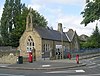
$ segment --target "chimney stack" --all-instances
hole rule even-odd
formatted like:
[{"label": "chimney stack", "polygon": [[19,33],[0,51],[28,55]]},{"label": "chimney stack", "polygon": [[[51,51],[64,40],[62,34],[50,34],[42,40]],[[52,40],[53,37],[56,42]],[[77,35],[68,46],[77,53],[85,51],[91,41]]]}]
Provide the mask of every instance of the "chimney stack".
[{"label": "chimney stack", "polygon": [[58,23],[58,30],[59,32],[63,32],[62,25],[62,23]]}]

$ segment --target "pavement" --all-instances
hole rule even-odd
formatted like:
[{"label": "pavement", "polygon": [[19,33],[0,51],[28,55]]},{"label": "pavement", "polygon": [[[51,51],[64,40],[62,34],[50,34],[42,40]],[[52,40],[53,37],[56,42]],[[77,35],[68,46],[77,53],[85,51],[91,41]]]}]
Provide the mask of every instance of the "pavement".
[{"label": "pavement", "polygon": [[77,64],[75,59],[70,59],[72,60],[66,59],[62,59],[64,60],[45,60],[35,61],[32,63],[27,62],[22,64],[16,64],[18,63],[14,64],[2,64],[1,63],[0,68],[13,69],[26,70],[49,70],[62,69],[75,68],[76,67],[85,66],[86,64],[81,62],[81,60],[79,64]]},{"label": "pavement", "polygon": [[96,57],[96,56],[100,56],[100,53],[97,53],[99,54],[95,54],[86,56],[81,56],[80,59],[79,64],[77,64],[75,58],[73,58],[70,60],[71,59],[66,59],[52,60],[47,59],[47,60],[34,61],[33,63],[26,62],[26,63],[21,64],[15,63],[17,64],[0,64],[0,68],[11,69],[25,70],[50,70],[61,69],[65,69],[79,67],[88,65],[84,62],[84,58],[86,61],[86,59],[90,59]]}]

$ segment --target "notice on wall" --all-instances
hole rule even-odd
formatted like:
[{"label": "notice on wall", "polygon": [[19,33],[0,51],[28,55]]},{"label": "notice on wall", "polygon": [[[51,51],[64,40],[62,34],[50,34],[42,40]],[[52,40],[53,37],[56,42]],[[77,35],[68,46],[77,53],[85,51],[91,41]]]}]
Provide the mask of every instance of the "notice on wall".
[{"label": "notice on wall", "polygon": [[62,45],[56,45],[56,49],[61,49],[62,47]]}]

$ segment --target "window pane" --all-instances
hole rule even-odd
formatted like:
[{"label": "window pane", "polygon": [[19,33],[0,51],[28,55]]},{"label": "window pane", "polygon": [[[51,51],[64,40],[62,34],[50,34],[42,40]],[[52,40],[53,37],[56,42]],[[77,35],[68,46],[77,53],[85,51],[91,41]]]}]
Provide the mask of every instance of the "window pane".
[{"label": "window pane", "polygon": [[33,47],[34,47],[34,43],[32,37],[30,35],[28,38],[27,44],[28,48],[27,49],[28,51],[32,51]]},{"label": "window pane", "polygon": [[34,43],[33,41],[33,45],[34,47]]},{"label": "window pane", "polygon": [[30,41],[30,45],[31,47],[31,43]]},{"label": "window pane", "polygon": [[31,52],[31,47],[30,50]]}]

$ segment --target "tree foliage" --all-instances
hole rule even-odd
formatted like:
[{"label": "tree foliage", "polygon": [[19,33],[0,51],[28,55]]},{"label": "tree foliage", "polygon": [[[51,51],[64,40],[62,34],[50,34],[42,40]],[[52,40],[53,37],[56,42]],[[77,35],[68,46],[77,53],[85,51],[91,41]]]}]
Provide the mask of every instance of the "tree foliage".
[{"label": "tree foliage", "polygon": [[[26,4],[22,4],[21,1],[22,0],[6,0],[4,6],[2,15],[1,20],[1,28],[0,26],[1,30],[1,34],[3,41],[3,45],[9,45],[17,47],[19,44],[19,40],[21,36],[25,30],[26,22],[26,18],[28,14],[29,10],[25,5]],[[43,17],[45,16],[39,15],[41,14],[36,11],[37,10],[32,10],[33,18],[33,25],[41,26],[45,27],[47,26],[47,22],[45,18]]]},{"label": "tree foliage", "polygon": [[[29,12],[29,9],[27,7],[23,6],[23,10],[21,16],[20,15],[20,20],[18,22],[19,26],[18,26],[12,30],[11,37],[10,41],[11,39],[11,45],[17,47],[19,44],[19,40],[26,28],[25,29],[26,25],[26,18]],[[37,12],[34,10],[32,10],[33,18],[33,25],[36,26],[34,25],[45,27],[47,26],[47,22],[45,18]]]},{"label": "tree foliage", "polygon": [[90,37],[86,42],[82,42],[81,44],[83,49],[84,48],[100,48],[100,33],[98,28],[97,25],[94,31]]},{"label": "tree foliage", "polygon": [[10,25],[9,26],[10,22],[10,18],[11,16],[10,11],[9,0],[6,0],[4,5],[3,12],[1,19],[1,27],[0,25],[1,30],[1,34],[3,41],[3,45],[8,45],[9,43],[9,33],[8,28]]},{"label": "tree foliage", "polygon": [[85,8],[83,12],[80,13],[83,15],[83,22],[82,20],[81,24],[85,24],[86,27],[87,25],[88,24],[95,21],[95,20],[99,20],[100,18],[100,0],[95,0],[91,1],[87,0],[86,3],[87,1]]}]

